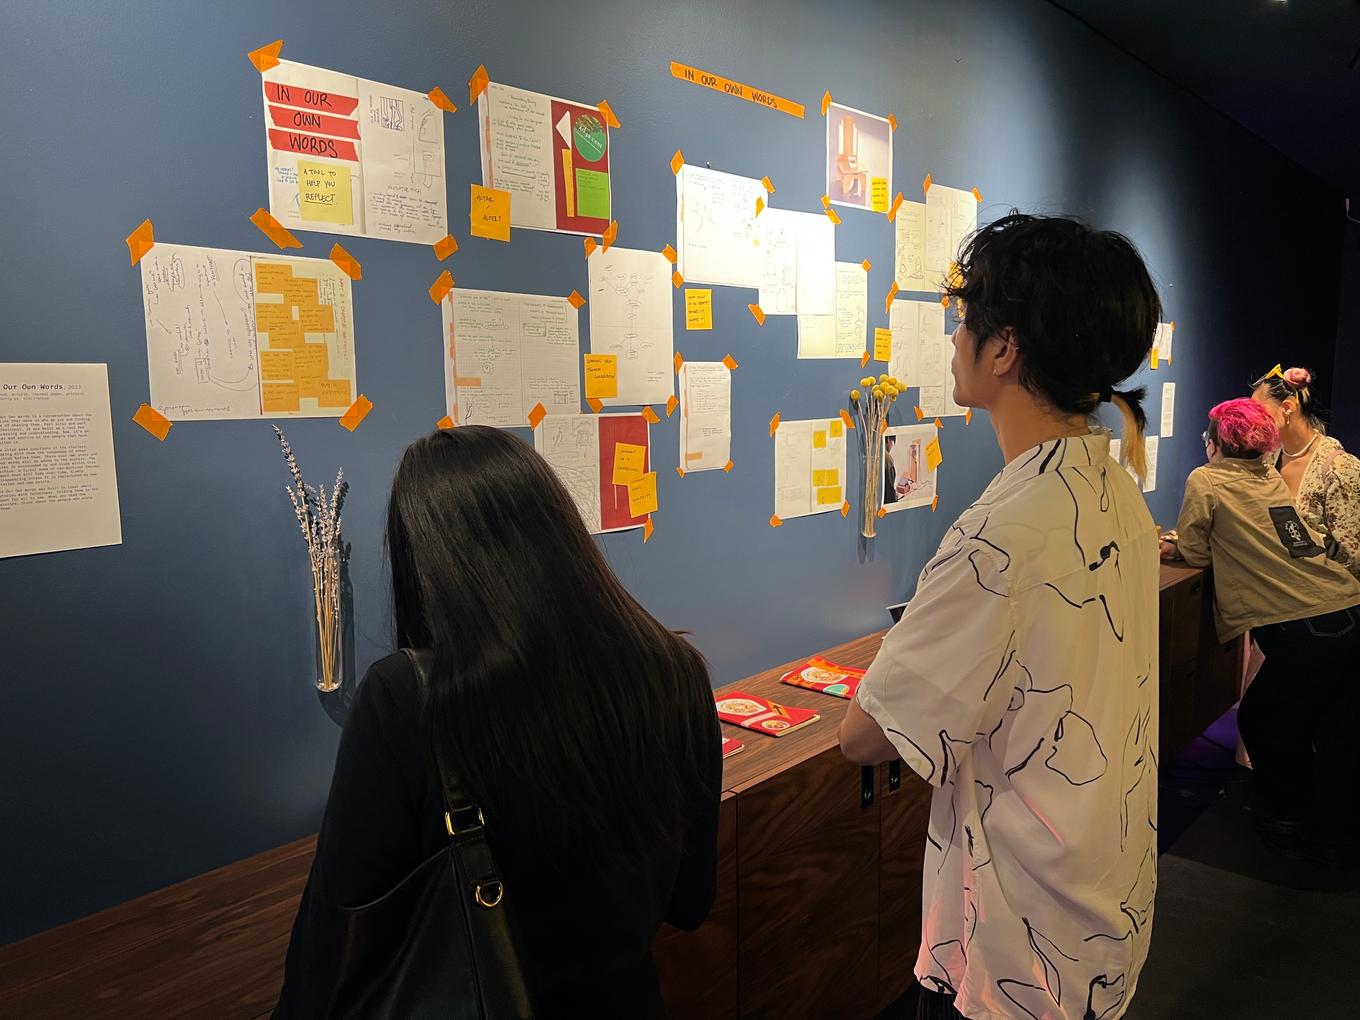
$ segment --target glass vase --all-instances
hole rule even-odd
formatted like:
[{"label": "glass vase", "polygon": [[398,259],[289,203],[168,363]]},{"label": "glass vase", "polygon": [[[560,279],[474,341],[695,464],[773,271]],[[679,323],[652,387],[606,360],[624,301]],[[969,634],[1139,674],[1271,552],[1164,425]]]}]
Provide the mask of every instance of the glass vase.
[{"label": "glass vase", "polygon": [[862,536],[866,538],[874,538],[882,504],[884,476],[883,455],[883,436],[879,434],[871,438],[866,435],[864,463],[864,486]]},{"label": "glass vase", "polygon": [[343,610],[339,604],[326,605],[318,598],[316,605],[313,646],[314,650],[315,683],[318,690],[325,693],[333,692],[340,687],[343,679],[343,637],[344,629]]}]

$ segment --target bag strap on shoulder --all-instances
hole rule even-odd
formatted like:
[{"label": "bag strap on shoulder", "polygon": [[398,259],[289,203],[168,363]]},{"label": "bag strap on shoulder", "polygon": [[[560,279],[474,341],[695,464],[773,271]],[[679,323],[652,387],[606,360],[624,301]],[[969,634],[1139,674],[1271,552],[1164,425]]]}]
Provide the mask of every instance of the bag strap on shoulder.
[{"label": "bag strap on shoulder", "polygon": [[[439,774],[446,811],[446,827],[451,837],[482,828],[484,824],[481,810],[475,803],[449,764],[436,748],[436,764]],[[411,664],[423,696],[429,685],[429,673],[433,657],[432,652],[425,649],[402,648]]]}]

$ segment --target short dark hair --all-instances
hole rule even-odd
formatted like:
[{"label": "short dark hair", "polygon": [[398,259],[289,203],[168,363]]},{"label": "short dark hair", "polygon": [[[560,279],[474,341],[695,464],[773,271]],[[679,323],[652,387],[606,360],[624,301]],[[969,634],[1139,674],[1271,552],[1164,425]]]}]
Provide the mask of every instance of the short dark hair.
[{"label": "short dark hair", "polygon": [[1092,414],[1102,399],[1116,394],[1127,404],[1140,433],[1147,423],[1141,404],[1145,390],[1117,391],[1117,385],[1135,373],[1148,358],[1162,310],[1156,289],[1136,247],[1123,234],[1097,230],[1073,218],[1029,215],[1013,212],[977,230],[966,243],[945,294],[962,302],[962,313],[980,351],[984,341],[1010,328],[1021,352],[1020,383],[1062,413]]}]

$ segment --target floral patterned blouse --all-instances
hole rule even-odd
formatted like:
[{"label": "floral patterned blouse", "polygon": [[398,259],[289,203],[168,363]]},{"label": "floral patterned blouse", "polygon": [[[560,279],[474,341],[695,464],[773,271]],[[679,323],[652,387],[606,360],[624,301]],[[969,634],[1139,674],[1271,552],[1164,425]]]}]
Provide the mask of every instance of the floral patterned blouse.
[{"label": "floral patterned blouse", "polygon": [[1299,514],[1310,527],[1324,536],[1329,556],[1342,564],[1360,580],[1360,458],[1346,452],[1338,439],[1324,435],[1319,438],[1316,450],[1305,469],[1295,501]]}]

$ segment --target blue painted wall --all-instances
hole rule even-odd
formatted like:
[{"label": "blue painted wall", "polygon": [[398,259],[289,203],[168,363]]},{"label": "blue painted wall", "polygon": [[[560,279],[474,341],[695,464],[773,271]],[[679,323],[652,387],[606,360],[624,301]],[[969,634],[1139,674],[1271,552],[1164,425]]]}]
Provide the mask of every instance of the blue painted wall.
[{"label": "blue painted wall", "polygon": [[[823,189],[823,89],[849,105],[897,115],[893,187],[917,198],[922,177],[982,190],[984,220],[1009,208],[1077,213],[1135,237],[1153,267],[1178,328],[1175,365],[1154,378],[1179,382],[1178,440],[1164,446],[1154,516],[1172,519],[1185,473],[1199,461],[1199,411],[1290,351],[1330,365],[1340,242],[1336,197],[1277,153],[1039,0],[965,0],[844,4],[818,0],[768,2],[339,0],[8,4],[0,18],[2,208],[0,361],[108,361],[125,541],[120,547],[0,561],[0,917],[2,943],[312,832],[321,813],[339,730],[313,690],[307,577],[275,440],[266,422],[181,423],[161,445],[128,421],[148,391],[138,272],[128,266],[123,237],[148,215],[162,241],[264,251],[269,246],[245,217],[266,200],[258,77],[244,54],[281,35],[288,58],[423,90],[440,83],[456,100],[478,62],[508,84],[591,102],[608,97],[624,125],[614,141],[614,200],[621,245],[657,250],[675,238],[670,155],[777,182],[777,205],[815,211]],[[755,326],[745,309],[749,292],[717,289],[713,333],[687,335],[677,300],[677,346],[690,360],[735,355],[733,473],[675,477],[677,419],[652,429],[663,505],[648,546],[635,531],[602,540],[611,563],[639,598],[667,625],[692,631],[720,683],[884,626],[883,605],[903,598],[948,524],[1001,465],[986,417],[947,425],[941,508],[894,515],[867,549],[850,521],[833,514],[772,528],[771,417],[833,416],[860,370],[855,363],[796,361],[792,319]],[[391,648],[380,533],[386,486],[400,450],[442,415],[438,311],[425,292],[440,268],[427,248],[360,238],[346,244],[365,269],[355,293],[360,386],[377,408],[353,436],[325,419],[288,425],[306,473],[321,481],[342,464],[354,486],[344,528],[353,545],[354,653],[360,668]],[[450,264],[460,286],[560,294],[586,286],[579,238],[521,230],[509,246],[467,238],[467,183],[478,178],[476,123],[466,110],[446,119],[450,221],[463,247]],[[886,325],[881,298],[891,281],[892,229],[881,217],[846,209],[836,242],[841,260],[872,259],[870,325]],[[806,102],[811,115],[802,121],[670,79],[673,58]],[[304,254],[324,256],[333,238],[306,233]]]}]

